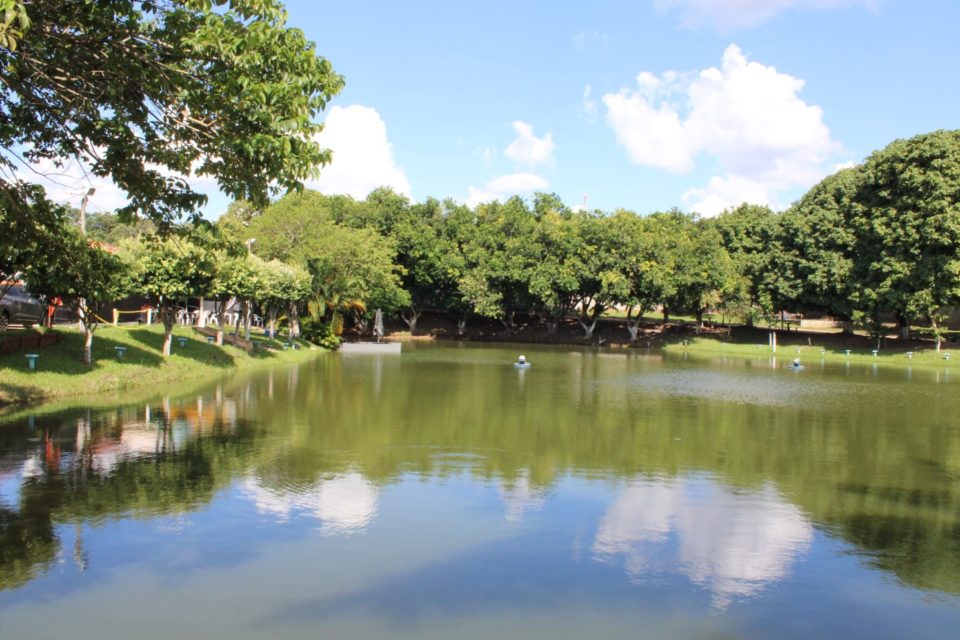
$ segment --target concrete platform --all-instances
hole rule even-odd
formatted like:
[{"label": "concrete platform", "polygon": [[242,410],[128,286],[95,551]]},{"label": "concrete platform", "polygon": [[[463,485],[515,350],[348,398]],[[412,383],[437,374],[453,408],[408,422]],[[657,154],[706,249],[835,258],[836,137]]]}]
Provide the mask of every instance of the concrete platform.
[{"label": "concrete platform", "polygon": [[386,342],[382,343],[360,342],[353,343],[346,342],[340,345],[339,352],[346,354],[392,354],[401,355],[402,345],[398,342]]}]

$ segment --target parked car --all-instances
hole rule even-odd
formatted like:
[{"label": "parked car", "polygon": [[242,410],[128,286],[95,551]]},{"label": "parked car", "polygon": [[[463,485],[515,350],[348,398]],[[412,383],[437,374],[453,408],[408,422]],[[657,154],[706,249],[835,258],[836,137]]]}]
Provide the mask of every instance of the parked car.
[{"label": "parked car", "polygon": [[18,323],[28,328],[36,324],[42,324],[48,307],[45,301],[30,294],[25,284],[18,283],[13,285],[4,297],[0,301],[0,331],[5,331],[10,323]]}]

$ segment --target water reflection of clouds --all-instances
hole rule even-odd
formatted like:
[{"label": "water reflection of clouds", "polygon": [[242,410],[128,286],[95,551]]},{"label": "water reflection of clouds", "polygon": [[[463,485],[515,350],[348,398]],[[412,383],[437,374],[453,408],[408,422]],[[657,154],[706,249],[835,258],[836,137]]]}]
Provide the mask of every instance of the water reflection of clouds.
[{"label": "water reflection of clouds", "polygon": [[531,486],[529,479],[526,475],[514,479],[502,481],[499,487],[499,492],[506,509],[506,520],[512,524],[519,523],[525,514],[542,510],[545,503],[545,493],[543,489]]},{"label": "water reflection of clouds", "polygon": [[626,486],[601,520],[593,548],[597,558],[606,562],[622,555],[630,578],[638,581],[652,576],[678,573],[711,591],[714,607],[723,608],[736,599],[754,596],[767,586],[787,577],[797,557],[808,549],[813,539],[813,528],[797,507],[784,501],[772,487],[750,492],[739,491],[699,478],[635,481]]},{"label": "water reflection of clouds", "polygon": [[272,516],[280,521],[288,521],[292,515],[306,514],[321,520],[321,532],[328,535],[337,535],[363,532],[375,517],[378,511],[379,489],[358,473],[348,473],[319,481],[305,486],[277,489],[264,487],[258,479],[251,478],[243,483],[243,491],[255,504],[258,512]]}]

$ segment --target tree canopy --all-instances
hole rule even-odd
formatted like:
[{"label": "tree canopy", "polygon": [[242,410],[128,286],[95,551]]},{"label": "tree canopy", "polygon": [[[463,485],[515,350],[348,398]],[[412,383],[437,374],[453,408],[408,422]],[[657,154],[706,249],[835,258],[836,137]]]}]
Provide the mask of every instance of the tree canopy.
[{"label": "tree canopy", "polygon": [[[300,30],[286,27],[283,6],[275,0],[118,0],[106,3],[81,0],[3,1],[7,19],[0,29],[0,161],[5,189],[13,189],[23,164],[61,163],[75,157],[95,175],[111,178],[127,195],[130,203],[120,210],[123,218],[148,217],[164,227],[183,216],[196,218],[205,198],[186,179],[192,176],[212,178],[224,193],[264,207],[272,194],[300,187],[331,155],[313,140],[322,127],[314,120],[344,82]],[[25,216],[31,211],[23,198],[7,198],[1,205]]]}]

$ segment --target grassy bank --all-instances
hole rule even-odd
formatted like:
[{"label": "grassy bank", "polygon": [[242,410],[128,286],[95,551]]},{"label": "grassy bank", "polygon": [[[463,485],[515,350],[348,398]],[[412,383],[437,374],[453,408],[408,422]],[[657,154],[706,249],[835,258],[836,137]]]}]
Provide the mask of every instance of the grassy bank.
[{"label": "grassy bank", "polygon": [[[163,337],[162,326],[121,327],[103,326],[96,332],[93,343],[93,365],[87,366],[81,362],[83,336],[76,330],[62,330],[62,339],[58,344],[31,350],[40,354],[35,370],[30,371],[24,352],[0,355],[0,407],[89,394],[100,394],[127,389],[149,387],[213,377],[237,370],[284,362],[300,362],[314,356],[318,351],[303,341],[297,344],[302,348],[285,350],[281,341],[253,338],[260,348],[250,354],[231,346],[216,347],[190,327],[175,327],[172,355],[166,359],[161,356]],[[124,348],[122,359],[118,355],[118,347]],[[185,340],[182,347],[179,338]]]},{"label": "grassy bank", "polygon": [[944,348],[938,353],[934,347],[922,348],[896,346],[878,349],[876,356],[871,348],[833,344],[824,339],[818,344],[817,336],[811,336],[811,344],[779,344],[775,355],[767,343],[732,341],[710,336],[676,338],[662,347],[671,352],[688,352],[692,354],[721,355],[736,357],[768,357],[774,355],[789,361],[798,358],[805,364],[823,361],[828,362],[847,362],[863,364],[878,364],[895,367],[942,367],[960,365],[960,350],[953,348]]}]

